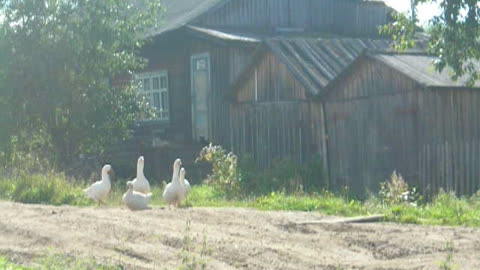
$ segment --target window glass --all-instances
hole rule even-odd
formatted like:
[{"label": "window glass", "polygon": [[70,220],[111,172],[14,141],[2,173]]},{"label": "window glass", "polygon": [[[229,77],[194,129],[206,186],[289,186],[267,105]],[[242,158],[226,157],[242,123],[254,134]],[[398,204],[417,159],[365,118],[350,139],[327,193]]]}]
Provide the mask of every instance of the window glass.
[{"label": "window glass", "polygon": [[154,98],[154,103],[153,103],[155,108],[160,109],[160,93],[155,93],[153,94]]},{"label": "window glass", "polygon": [[166,76],[162,76],[160,79],[160,83],[161,89],[166,89],[168,87],[167,84],[167,78]]},{"label": "window glass", "polygon": [[155,90],[160,88],[159,85],[159,77],[154,77],[152,81],[153,82],[152,85],[153,86],[152,89]]},{"label": "window glass", "polygon": [[155,109],[158,113],[156,119],[163,120],[169,120],[169,110],[168,87],[168,77],[166,72],[150,72],[148,73],[141,73],[136,75],[136,84],[138,88],[139,94],[143,95],[147,104]]}]

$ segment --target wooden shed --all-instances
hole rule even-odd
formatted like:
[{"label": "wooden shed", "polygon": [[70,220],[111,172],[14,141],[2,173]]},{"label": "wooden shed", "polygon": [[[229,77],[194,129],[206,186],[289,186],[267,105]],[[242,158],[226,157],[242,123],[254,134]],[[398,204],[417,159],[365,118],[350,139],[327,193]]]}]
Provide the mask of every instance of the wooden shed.
[{"label": "wooden shed", "polygon": [[326,90],[349,66],[366,48],[377,49],[387,49],[390,41],[384,40],[354,39],[348,38],[338,39],[286,38],[276,38],[267,40],[258,48],[253,60],[237,80],[232,89],[232,139],[231,143],[233,150],[241,155],[247,153],[252,155],[260,167],[268,167],[276,159],[290,159],[301,162],[316,158],[322,158],[326,171],[328,159],[327,155],[325,114],[323,103],[319,102],[319,97],[324,96]]},{"label": "wooden shed", "polygon": [[[231,110],[234,135],[232,142],[234,150],[239,153],[251,153],[258,162],[267,166],[274,158],[289,158],[303,161],[310,159],[316,155],[321,157],[328,172],[330,186],[339,188],[347,186],[357,194],[362,195],[379,189],[379,183],[385,181],[394,170],[402,174],[407,181],[428,195],[434,194],[441,189],[462,194],[476,193],[480,185],[480,168],[476,165],[480,160],[480,127],[478,106],[480,99],[479,84],[472,88],[465,87],[463,78],[456,82],[450,80],[448,68],[441,73],[435,71],[432,63],[435,58],[421,54],[399,54],[384,52],[388,47],[388,41],[343,40],[279,40],[265,41],[257,61],[250,63],[254,68],[245,71],[233,90]],[[375,48],[374,52],[361,52],[366,48]]]},{"label": "wooden shed", "polygon": [[480,161],[480,129],[479,108],[480,100],[479,83],[471,88],[465,87],[466,78],[461,78],[455,82],[450,79],[448,67],[441,73],[436,72],[433,65],[434,57],[416,54],[367,53],[359,58],[342,77],[337,80],[323,99],[325,106],[328,137],[328,147],[330,180],[337,185],[350,185],[361,191],[378,189],[378,183],[385,180],[395,169],[410,183],[419,187],[424,194],[431,195],[441,190],[454,191],[459,195],[472,194],[480,188],[480,170],[478,165]]}]

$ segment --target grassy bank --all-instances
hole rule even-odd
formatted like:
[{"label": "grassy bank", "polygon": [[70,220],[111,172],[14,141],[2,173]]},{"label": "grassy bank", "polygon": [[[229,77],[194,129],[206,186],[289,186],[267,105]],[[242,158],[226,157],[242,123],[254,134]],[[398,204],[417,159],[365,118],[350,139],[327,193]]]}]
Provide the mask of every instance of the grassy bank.
[{"label": "grassy bank", "polygon": [[[194,186],[185,204],[192,207],[246,207],[264,210],[297,211],[314,211],[327,215],[352,216],[374,214],[384,214],[389,222],[437,225],[468,226],[480,227],[480,195],[459,198],[452,194],[446,193],[441,193],[430,202],[417,204],[397,202],[393,203],[384,203],[377,195],[365,201],[361,201],[334,194],[330,192],[323,192],[311,194],[288,194],[280,192],[273,192],[267,195],[238,196],[233,199],[227,199],[222,193],[210,186],[209,185]],[[45,175],[21,175],[11,179],[0,179],[0,198],[17,202],[60,205],[90,206],[94,204],[85,197],[82,190],[87,184],[79,184],[67,180],[64,175],[52,173]],[[121,198],[125,190],[122,180],[117,182],[113,187],[108,199],[109,205],[121,205]],[[165,204],[162,199],[163,187],[153,186],[152,206],[161,206]]]}]

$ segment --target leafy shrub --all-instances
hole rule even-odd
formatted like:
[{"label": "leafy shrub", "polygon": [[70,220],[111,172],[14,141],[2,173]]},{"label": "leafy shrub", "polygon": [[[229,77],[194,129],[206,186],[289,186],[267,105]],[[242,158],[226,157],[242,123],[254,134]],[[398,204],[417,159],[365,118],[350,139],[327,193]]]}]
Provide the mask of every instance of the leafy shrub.
[{"label": "leafy shrub", "polygon": [[379,192],[379,196],[383,203],[388,204],[400,204],[405,203],[410,204],[414,206],[420,201],[421,197],[418,193],[415,187],[410,188],[407,182],[403,178],[400,174],[397,174],[395,170],[391,176],[389,180],[381,184],[381,188]]},{"label": "leafy shrub", "polygon": [[0,197],[12,200],[17,202],[28,203],[50,204],[57,205],[67,204],[74,205],[86,205],[90,203],[84,194],[81,187],[67,181],[65,176],[61,174],[51,172],[47,174],[36,174],[30,175],[22,174],[13,178],[0,180]]},{"label": "leafy shrub", "polygon": [[231,152],[227,154],[225,150],[220,146],[215,146],[210,143],[210,144],[202,149],[195,162],[205,161],[212,164],[212,174],[208,176],[207,182],[212,185],[218,190],[223,192],[228,197],[233,197],[238,195],[240,191],[240,180],[238,170],[238,158]]}]

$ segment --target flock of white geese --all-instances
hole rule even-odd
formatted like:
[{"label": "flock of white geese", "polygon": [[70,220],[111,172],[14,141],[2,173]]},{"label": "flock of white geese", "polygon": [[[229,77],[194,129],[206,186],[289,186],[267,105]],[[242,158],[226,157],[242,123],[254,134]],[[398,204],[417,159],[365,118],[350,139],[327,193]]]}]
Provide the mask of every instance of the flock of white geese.
[{"label": "flock of white geese", "polygon": [[[149,183],[144,174],[144,156],[139,156],[137,163],[137,169],[136,178],[126,183],[128,189],[122,198],[123,203],[131,210],[138,210],[151,209],[148,205],[152,195]],[[163,193],[163,197],[170,209],[171,206],[179,207],[184,199],[186,198],[191,189],[190,184],[186,178],[185,180],[185,169],[183,168],[181,159],[176,159],[173,166],[173,172],[171,182],[167,184]],[[94,183],[91,186],[84,190],[87,197],[95,201],[99,204],[105,204],[104,200],[107,198],[111,188],[111,184],[110,177],[113,171],[111,165],[107,164],[103,166],[101,180]]]}]

